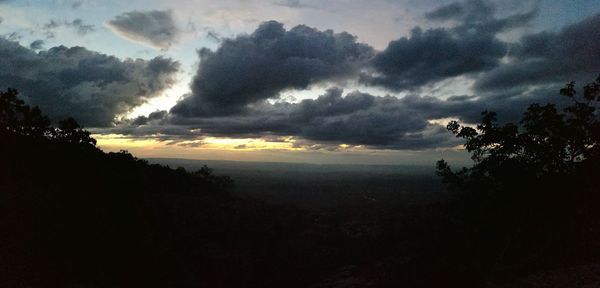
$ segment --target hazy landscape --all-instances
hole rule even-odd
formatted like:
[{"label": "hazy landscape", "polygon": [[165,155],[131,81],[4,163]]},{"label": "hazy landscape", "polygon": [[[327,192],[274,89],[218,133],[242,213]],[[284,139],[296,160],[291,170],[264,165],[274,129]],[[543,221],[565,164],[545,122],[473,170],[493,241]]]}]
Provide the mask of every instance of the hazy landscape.
[{"label": "hazy landscape", "polygon": [[242,197],[250,197],[277,204],[284,204],[307,208],[314,207],[324,207],[340,205],[353,205],[374,204],[373,202],[387,203],[392,197],[399,201],[411,201],[443,197],[444,193],[441,179],[435,174],[434,163],[429,166],[373,165],[357,165],[313,164],[270,162],[248,162],[149,158],[148,162],[177,167],[182,167],[190,171],[195,171],[205,165],[213,169],[215,175],[222,175],[231,177],[236,184],[235,193]]}]

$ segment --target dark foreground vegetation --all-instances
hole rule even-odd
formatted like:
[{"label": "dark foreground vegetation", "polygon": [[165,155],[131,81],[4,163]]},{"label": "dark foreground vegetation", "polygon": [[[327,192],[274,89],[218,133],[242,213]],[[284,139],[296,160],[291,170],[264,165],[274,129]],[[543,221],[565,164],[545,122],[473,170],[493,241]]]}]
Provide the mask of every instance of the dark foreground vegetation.
[{"label": "dark foreground vegetation", "polygon": [[[0,287],[524,287],[575,287],[600,284],[600,198],[597,179],[600,168],[600,124],[595,107],[600,99],[599,79],[583,89],[583,97],[578,97],[571,83],[560,92],[574,102],[562,111],[553,105],[531,105],[519,124],[497,124],[494,113],[484,113],[482,123],[475,129],[451,122],[448,129],[466,141],[466,149],[473,154],[474,167],[455,171],[444,161],[438,162],[437,171],[448,188],[444,192],[431,188],[436,179],[420,178],[429,193],[388,191],[373,184],[377,189],[323,206],[295,205],[293,201],[277,201],[271,193],[267,202],[259,197],[241,197],[229,177],[216,176],[206,167],[191,173],[182,168],[174,169],[137,159],[127,152],[105,153],[95,147],[95,140],[71,118],[53,127],[37,108],[30,108],[18,99],[15,90],[0,93]],[[400,190],[412,187],[399,185]]]}]

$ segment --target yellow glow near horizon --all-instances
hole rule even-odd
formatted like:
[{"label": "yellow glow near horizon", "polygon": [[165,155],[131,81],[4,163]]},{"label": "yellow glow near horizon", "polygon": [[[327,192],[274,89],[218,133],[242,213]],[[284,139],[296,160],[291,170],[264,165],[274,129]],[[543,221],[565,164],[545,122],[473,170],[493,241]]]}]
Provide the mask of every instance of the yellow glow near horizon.
[{"label": "yellow glow near horizon", "polygon": [[[93,136],[98,142],[97,146],[106,151],[132,150],[146,152],[153,151],[157,152],[170,150],[184,152],[192,154],[200,150],[209,151],[219,151],[223,152],[230,151],[244,152],[255,151],[303,151],[314,150],[315,146],[319,146],[319,144],[295,145],[297,140],[292,137],[285,137],[281,138],[276,141],[270,141],[258,138],[238,138],[216,137],[207,137],[195,139],[178,141],[172,140],[160,140],[160,135],[155,135],[157,138],[137,138],[116,134],[94,134]],[[338,151],[367,151],[369,149],[361,145],[357,146],[346,144],[340,144],[332,147],[337,148]]]},{"label": "yellow glow near horizon", "polygon": [[385,150],[373,149],[363,146],[354,146],[345,144],[335,146],[321,147],[317,144],[304,143],[300,140],[289,137],[272,141],[268,141],[264,139],[244,139],[209,137],[176,142],[170,141],[160,141],[157,134],[155,139],[144,139],[114,134],[92,135],[98,142],[98,147],[106,152],[128,151],[138,158],[174,158],[206,160],[253,161],[286,162],[328,164],[390,164],[417,163],[429,165],[441,158],[468,163],[468,154],[462,152],[459,147],[419,151],[409,150]]},{"label": "yellow glow near horizon", "polygon": [[302,149],[293,147],[293,141],[289,139],[285,139],[282,141],[275,142],[267,141],[262,139],[244,138],[228,138],[212,137],[209,137],[202,139],[203,144],[202,148],[210,149],[233,150],[300,150]]},{"label": "yellow glow near horizon", "polygon": [[112,134],[92,134],[91,136],[97,140],[97,145],[100,147],[105,147],[105,146],[113,148],[114,147],[123,147],[119,149],[126,149],[132,147],[145,147],[153,145],[159,141],[152,139],[139,139],[127,137],[122,135]]},{"label": "yellow glow near horizon", "polygon": [[156,149],[165,148],[175,149],[179,148],[192,149],[205,149],[228,150],[288,150],[292,151],[297,150],[303,150],[303,148],[293,147],[293,140],[289,137],[281,141],[273,142],[261,139],[245,138],[231,138],[209,137],[190,140],[176,141],[171,140],[161,141],[157,138],[161,135],[156,135],[156,139],[149,138],[139,139],[116,134],[95,134],[91,136],[98,140],[98,146],[109,151],[126,150],[132,148]]}]

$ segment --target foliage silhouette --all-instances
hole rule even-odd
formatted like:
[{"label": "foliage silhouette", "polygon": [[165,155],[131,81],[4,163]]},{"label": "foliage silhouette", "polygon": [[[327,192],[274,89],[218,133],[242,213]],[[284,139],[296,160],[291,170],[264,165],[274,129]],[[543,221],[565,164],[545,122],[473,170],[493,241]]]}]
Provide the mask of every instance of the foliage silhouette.
[{"label": "foliage silhouette", "polygon": [[518,124],[498,124],[495,112],[482,112],[482,122],[475,127],[461,126],[455,121],[448,123],[447,128],[458,137],[466,140],[464,146],[475,163],[472,167],[455,171],[442,159],[437,164],[437,172],[456,195],[453,213],[457,230],[461,231],[458,242],[467,243],[462,251],[480,268],[484,279],[513,270],[533,269],[537,265],[549,265],[594,258],[599,255],[597,230],[600,226],[597,205],[600,199],[594,178],[600,169],[600,121],[596,108],[600,99],[600,77],[584,87],[583,97],[578,97],[574,82],[568,83],[559,93],[571,99],[571,104],[560,111],[552,104],[531,104]]},{"label": "foliage silhouette", "polygon": [[0,91],[0,122],[1,128],[0,132],[2,136],[7,136],[11,134],[24,136],[39,137],[47,135],[50,131],[50,122],[48,118],[41,115],[41,110],[37,107],[31,108],[22,101],[17,98],[18,92],[14,89],[9,88],[6,92]]},{"label": "foliage silhouette", "polygon": [[[157,261],[172,260],[181,255],[176,253],[161,255],[161,243],[170,249],[179,246],[188,233],[199,233],[195,238],[200,241],[221,241],[226,234],[242,231],[240,224],[228,220],[226,215],[234,211],[245,215],[249,213],[243,202],[235,199],[230,194],[234,182],[228,177],[215,175],[207,167],[191,174],[181,169],[176,170],[137,159],[126,151],[106,153],[95,147],[97,141],[72,118],[59,122],[58,127],[51,126],[49,119],[43,116],[37,107],[32,108],[17,98],[17,90],[10,89],[0,94],[0,188],[0,287],[69,287],[87,283],[94,286],[120,286],[132,281],[136,286],[143,284],[162,286],[160,279],[144,275],[153,271],[160,275],[175,273]],[[184,200],[195,204],[193,209],[179,206],[172,203]],[[188,231],[180,227],[185,221],[197,225]],[[153,264],[161,267],[156,272]],[[205,234],[201,231],[213,231]]]},{"label": "foliage silhouette", "polygon": [[86,146],[95,146],[97,142],[90,136],[91,134],[78,124],[74,118],[68,118],[59,122],[58,130],[54,128],[52,137],[58,140],[77,145]]}]

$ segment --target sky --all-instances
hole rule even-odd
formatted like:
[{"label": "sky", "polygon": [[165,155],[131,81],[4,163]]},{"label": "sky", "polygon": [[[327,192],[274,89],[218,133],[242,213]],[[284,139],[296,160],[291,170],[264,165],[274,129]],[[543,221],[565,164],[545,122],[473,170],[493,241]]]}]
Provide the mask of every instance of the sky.
[{"label": "sky", "polygon": [[0,0],[0,89],[16,88],[27,103],[37,106],[55,122],[71,116],[93,133],[100,147],[107,151],[127,150],[139,157],[168,157],[196,159],[358,164],[414,164],[431,165],[441,158],[465,163],[468,158],[459,141],[444,128],[448,121],[456,120],[466,125],[477,123],[483,110],[497,111],[500,121],[515,122],[530,103],[561,102],[557,90],[567,82],[588,83],[600,74],[600,3],[596,0],[488,0],[444,1],[419,0],[322,1],[300,0],[132,0],[128,1],[56,0]]}]

